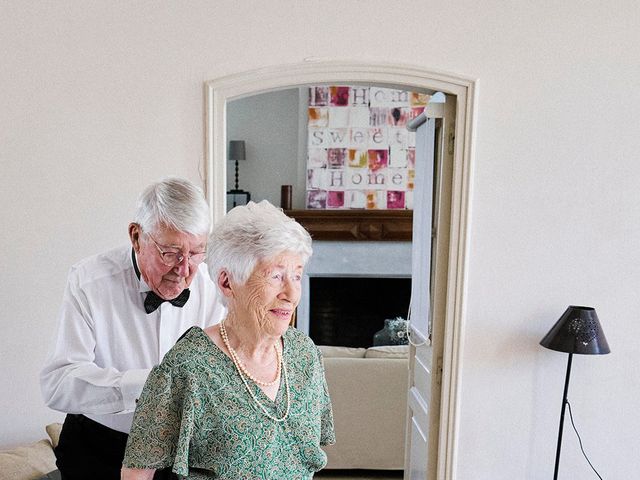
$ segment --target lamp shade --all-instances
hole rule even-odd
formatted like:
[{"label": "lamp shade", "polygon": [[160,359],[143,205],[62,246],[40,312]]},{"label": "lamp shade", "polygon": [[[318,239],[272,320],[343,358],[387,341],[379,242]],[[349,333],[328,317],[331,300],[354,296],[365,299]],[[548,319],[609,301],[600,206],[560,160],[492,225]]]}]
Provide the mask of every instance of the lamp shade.
[{"label": "lamp shade", "polygon": [[610,350],[605,336],[594,308],[581,306],[569,306],[565,312],[541,341],[541,345],[555,351],[580,354],[609,354]]},{"label": "lamp shade", "polygon": [[228,157],[229,160],[246,160],[245,151],[245,142],[241,140],[232,140],[229,142]]}]

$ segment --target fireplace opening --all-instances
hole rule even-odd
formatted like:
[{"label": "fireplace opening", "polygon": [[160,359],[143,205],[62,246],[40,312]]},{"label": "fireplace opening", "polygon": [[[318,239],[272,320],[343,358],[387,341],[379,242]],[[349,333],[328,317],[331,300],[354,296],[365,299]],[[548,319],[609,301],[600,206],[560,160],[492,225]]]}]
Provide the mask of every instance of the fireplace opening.
[{"label": "fireplace opening", "polygon": [[373,335],[384,326],[384,319],[400,317],[407,318],[411,292],[411,278],[363,277],[310,277],[309,335],[317,345],[325,345],[355,347],[369,347],[373,345]]}]

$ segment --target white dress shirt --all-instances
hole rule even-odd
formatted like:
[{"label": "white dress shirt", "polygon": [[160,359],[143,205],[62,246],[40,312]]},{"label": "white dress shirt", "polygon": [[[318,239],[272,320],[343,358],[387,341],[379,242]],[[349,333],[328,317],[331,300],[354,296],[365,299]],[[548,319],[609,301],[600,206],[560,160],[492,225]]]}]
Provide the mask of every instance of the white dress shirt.
[{"label": "white dress shirt", "polygon": [[147,314],[143,304],[146,294],[150,289],[143,280],[138,278],[134,269],[131,246],[118,248],[82,261],[71,268],[59,315],[59,327],[55,345],[41,373],[41,386],[45,402],[50,408],[67,413],[80,413],[108,427],[126,433],[130,430],[136,401],[153,366],[159,364],[165,354],[187,329],[195,325],[204,328],[220,321],[225,313],[205,264],[200,264],[189,288],[191,293],[187,302],[182,309],[164,301],[155,312]]}]

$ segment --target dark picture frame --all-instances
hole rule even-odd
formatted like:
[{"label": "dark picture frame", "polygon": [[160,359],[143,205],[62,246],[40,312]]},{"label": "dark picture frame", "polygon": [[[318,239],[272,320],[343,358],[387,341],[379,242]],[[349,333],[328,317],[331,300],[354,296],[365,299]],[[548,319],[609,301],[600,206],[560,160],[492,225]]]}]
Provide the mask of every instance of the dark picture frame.
[{"label": "dark picture frame", "polygon": [[226,202],[227,204],[227,211],[228,211],[236,206],[239,206],[248,204],[251,198],[250,196],[250,192],[242,191],[232,191],[227,192]]}]

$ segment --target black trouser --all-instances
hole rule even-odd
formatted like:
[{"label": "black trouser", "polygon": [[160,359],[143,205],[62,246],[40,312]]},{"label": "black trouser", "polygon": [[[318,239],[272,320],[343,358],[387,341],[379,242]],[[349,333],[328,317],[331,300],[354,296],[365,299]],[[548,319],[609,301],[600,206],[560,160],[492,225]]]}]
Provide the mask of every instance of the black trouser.
[{"label": "black trouser", "polygon": [[[120,480],[120,476],[128,435],[105,426],[82,415],[68,414],[65,419],[60,436],[59,443],[55,450],[57,460],[56,464],[61,473],[62,480]],[[165,480],[178,479],[175,475],[170,473],[170,468],[156,472],[153,480]]]}]

